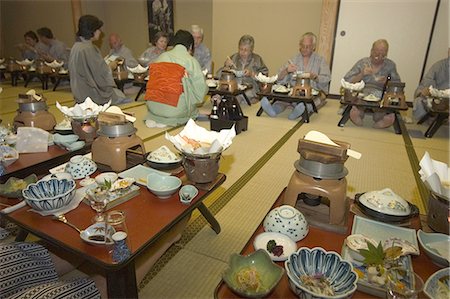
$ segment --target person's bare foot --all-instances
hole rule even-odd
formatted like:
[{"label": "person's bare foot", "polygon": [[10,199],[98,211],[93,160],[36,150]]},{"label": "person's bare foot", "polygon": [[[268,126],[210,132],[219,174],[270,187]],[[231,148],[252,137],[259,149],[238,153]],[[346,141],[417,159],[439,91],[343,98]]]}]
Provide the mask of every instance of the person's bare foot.
[{"label": "person's bare foot", "polygon": [[363,124],[364,112],[359,110],[357,107],[352,107],[352,108],[350,112],[350,118],[353,123],[357,126],[362,126]]}]

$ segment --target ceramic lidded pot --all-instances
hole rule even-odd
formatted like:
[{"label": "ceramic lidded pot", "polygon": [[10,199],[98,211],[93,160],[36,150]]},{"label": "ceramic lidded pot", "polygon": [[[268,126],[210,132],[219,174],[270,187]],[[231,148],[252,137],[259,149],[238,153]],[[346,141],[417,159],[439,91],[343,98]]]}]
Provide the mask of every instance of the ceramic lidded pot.
[{"label": "ceramic lidded pot", "polygon": [[65,172],[67,172],[71,174],[74,179],[81,179],[86,177],[92,174],[96,171],[97,167],[96,163],[92,160],[84,156],[80,155],[75,155],[77,156],[73,156],[67,164],[65,168]]},{"label": "ceramic lidded pot", "polygon": [[297,242],[305,238],[309,231],[309,227],[307,222],[304,216],[300,211],[293,207],[289,205],[283,205],[274,209],[269,212],[264,220],[263,225],[265,232],[277,232],[289,236],[293,241]]}]

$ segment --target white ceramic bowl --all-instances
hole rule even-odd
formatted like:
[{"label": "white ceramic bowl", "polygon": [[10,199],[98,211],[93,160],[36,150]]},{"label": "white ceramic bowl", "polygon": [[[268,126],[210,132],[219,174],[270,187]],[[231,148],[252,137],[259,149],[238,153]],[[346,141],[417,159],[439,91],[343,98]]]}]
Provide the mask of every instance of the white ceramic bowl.
[{"label": "white ceramic bowl", "polygon": [[9,146],[3,145],[1,146],[0,147],[0,160],[4,167],[6,167],[10,165],[15,162],[19,158],[19,154],[17,150],[16,149]]},{"label": "white ceramic bowl", "polygon": [[307,222],[304,216],[300,211],[293,207],[288,205],[283,205],[274,209],[269,212],[264,220],[263,225],[265,231],[270,232],[277,232],[288,236],[296,242],[301,240],[306,237],[309,231],[309,227]]},{"label": "white ceramic bowl", "polygon": [[168,198],[177,191],[180,187],[182,183],[178,177],[172,176],[162,176],[158,174],[152,173],[147,176],[147,188],[154,194],[158,197],[162,199]]},{"label": "white ceramic bowl", "polygon": [[76,182],[72,180],[53,178],[47,181],[45,179],[29,185],[21,192],[27,204],[37,211],[50,211],[62,208],[68,205],[72,200],[75,194]]},{"label": "white ceramic bowl", "polygon": [[[434,263],[441,267],[447,267],[450,265],[448,259],[450,259],[449,252],[450,236],[440,233],[427,233],[421,230],[418,230],[417,235],[419,243],[433,262]],[[444,255],[447,254],[447,256]]]},{"label": "white ceramic bowl", "polygon": [[79,136],[74,134],[63,135],[56,133],[54,134],[53,135],[53,140],[56,144],[65,143],[70,143],[68,144],[75,142],[79,139]]}]

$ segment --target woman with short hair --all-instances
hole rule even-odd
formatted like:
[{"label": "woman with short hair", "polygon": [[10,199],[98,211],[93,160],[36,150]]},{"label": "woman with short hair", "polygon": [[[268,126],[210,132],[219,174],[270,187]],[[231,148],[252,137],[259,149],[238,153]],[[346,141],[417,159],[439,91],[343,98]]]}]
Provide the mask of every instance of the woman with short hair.
[{"label": "woman with short hair", "polygon": [[151,46],[144,51],[138,59],[141,64],[145,66],[149,65],[151,63],[159,57],[159,55],[166,51],[167,49],[169,38],[168,34],[164,32],[157,32],[152,40],[152,46]]},{"label": "woman with short hair", "polygon": [[243,71],[242,77],[239,72],[237,72],[238,82],[242,84],[251,85],[252,88],[246,90],[246,94],[252,103],[257,102],[256,93],[260,90],[254,77],[260,72],[267,76],[269,72],[268,68],[265,64],[261,56],[253,52],[255,43],[254,38],[250,35],[243,35],[238,42],[238,52],[227,58],[223,67],[218,70],[218,77],[221,76],[222,71],[228,71],[232,70],[237,71]]},{"label": "woman with short hair", "polygon": [[100,51],[92,42],[99,39],[103,22],[93,15],[83,15],[79,20],[77,39],[70,52],[69,61],[69,70],[71,90],[77,103],[83,103],[88,96],[96,103],[102,105],[111,100],[112,104],[116,105],[129,102],[131,100],[126,98],[122,91],[118,89],[113,78],[111,70],[104,60]]}]

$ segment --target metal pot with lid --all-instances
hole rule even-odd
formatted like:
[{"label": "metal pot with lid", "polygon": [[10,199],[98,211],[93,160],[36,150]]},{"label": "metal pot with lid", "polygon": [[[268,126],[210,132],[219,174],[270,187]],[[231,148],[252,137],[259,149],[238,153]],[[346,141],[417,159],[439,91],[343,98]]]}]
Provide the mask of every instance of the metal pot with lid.
[{"label": "metal pot with lid", "polygon": [[137,130],[134,126],[132,122],[126,121],[128,122],[126,122],[122,124],[114,124],[112,125],[99,122],[99,129],[97,132],[98,135],[108,137],[114,137],[129,136],[134,134]]},{"label": "metal pot with lid", "polygon": [[21,94],[19,94],[19,97],[17,101],[18,103],[20,113],[21,112],[31,112],[44,111],[48,110],[48,107],[46,103],[46,99],[44,97],[40,95],[35,95],[41,98],[41,100],[37,101],[35,99],[33,95]]},{"label": "metal pot with lid", "polygon": [[227,91],[232,92],[236,90],[237,90],[238,86],[235,73],[234,73],[230,71],[224,71],[226,70],[222,71],[221,76],[219,82],[218,89],[222,91]]}]

